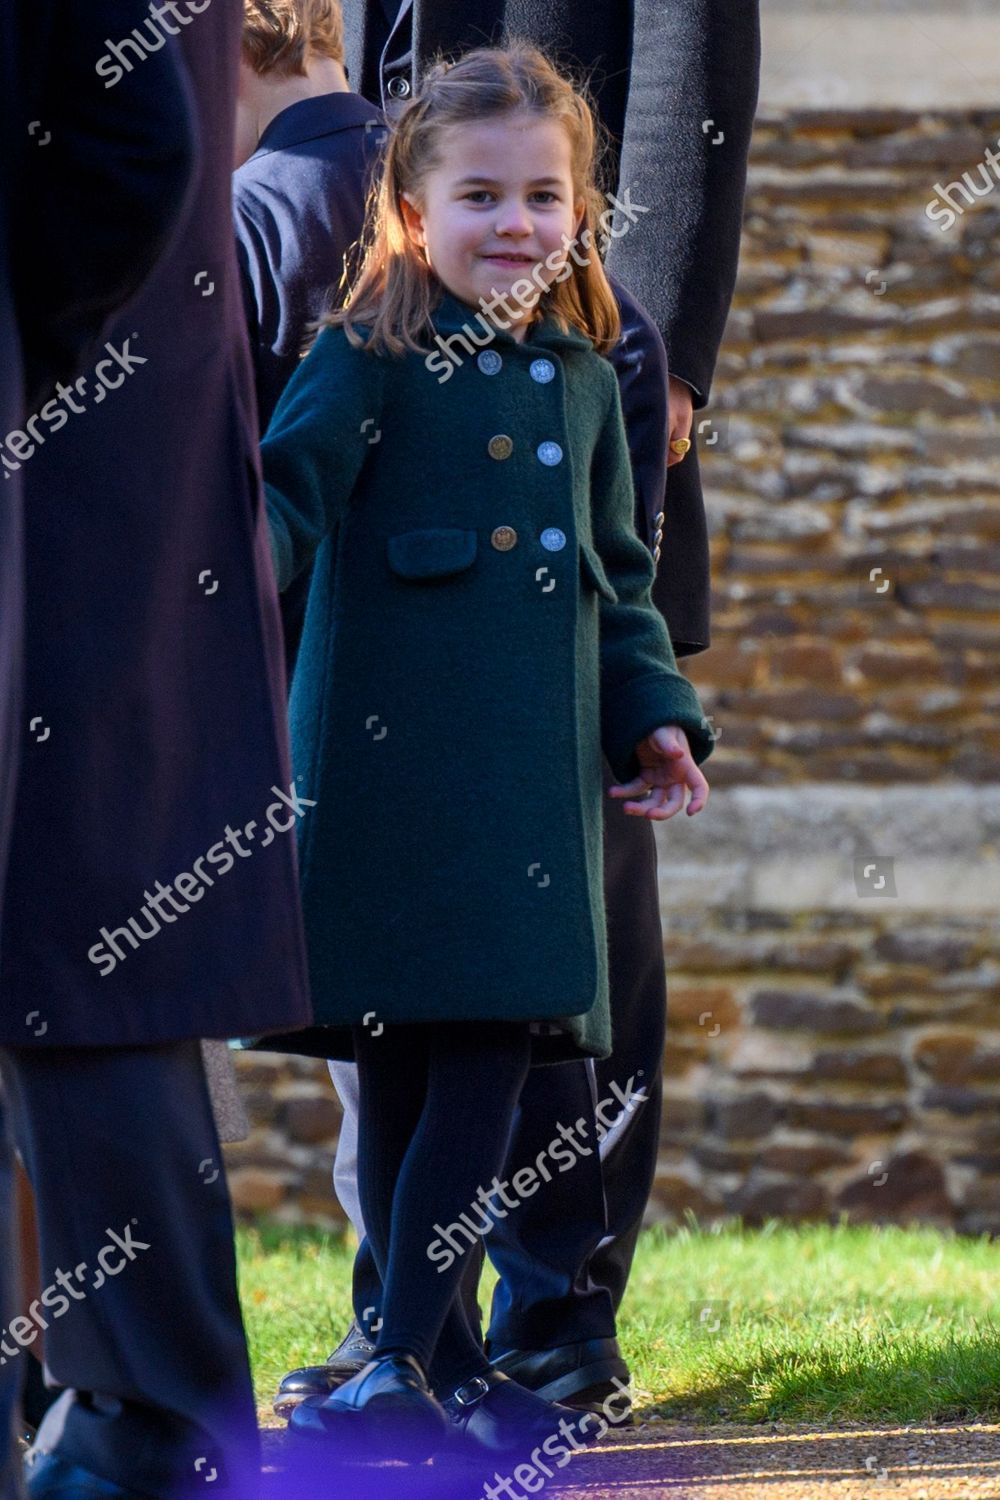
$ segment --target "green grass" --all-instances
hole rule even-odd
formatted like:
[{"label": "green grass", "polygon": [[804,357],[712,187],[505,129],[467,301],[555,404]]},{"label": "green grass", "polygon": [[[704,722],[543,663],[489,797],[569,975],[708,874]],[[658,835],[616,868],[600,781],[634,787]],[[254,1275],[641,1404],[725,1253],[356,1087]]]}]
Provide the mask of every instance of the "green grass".
[{"label": "green grass", "polygon": [[[1000,1245],[925,1229],[768,1225],[759,1231],[730,1226],[705,1231],[690,1218],[686,1227],[670,1234],[650,1230],[641,1240],[619,1330],[640,1408],[672,1419],[742,1422],[997,1420],[1000,1406]],[[265,1226],[239,1232],[241,1286],[258,1397],[264,1414],[281,1375],[297,1364],[319,1362],[340,1339],[350,1316],[351,1247],[320,1232]],[[485,1306],[495,1277],[488,1269],[480,1298]]]}]

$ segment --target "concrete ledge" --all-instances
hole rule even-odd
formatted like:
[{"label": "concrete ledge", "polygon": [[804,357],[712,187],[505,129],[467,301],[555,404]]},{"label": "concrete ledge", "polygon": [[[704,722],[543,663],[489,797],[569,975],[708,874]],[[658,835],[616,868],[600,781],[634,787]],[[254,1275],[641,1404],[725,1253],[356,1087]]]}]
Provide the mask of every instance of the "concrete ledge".
[{"label": "concrete ledge", "polygon": [[729,908],[784,911],[855,910],[866,919],[888,911],[922,911],[971,915],[1000,912],[1000,785],[932,784],[921,786],[866,788],[817,783],[787,788],[740,787],[713,791],[706,809],[693,820],[680,813],[656,829],[661,899],[664,914],[681,909]]}]

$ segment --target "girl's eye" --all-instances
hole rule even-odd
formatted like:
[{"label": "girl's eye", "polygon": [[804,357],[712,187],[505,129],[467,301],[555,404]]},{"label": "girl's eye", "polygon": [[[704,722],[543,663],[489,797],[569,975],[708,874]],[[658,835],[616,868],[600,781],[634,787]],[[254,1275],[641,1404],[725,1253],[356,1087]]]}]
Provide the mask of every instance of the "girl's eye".
[{"label": "girl's eye", "polygon": [[553,202],[557,201],[557,195],[549,190],[540,190],[533,195],[536,198],[544,199]]},{"label": "girl's eye", "polygon": [[484,189],[472,190],[464,196],[470,200],[479,201],[494,196]]}]

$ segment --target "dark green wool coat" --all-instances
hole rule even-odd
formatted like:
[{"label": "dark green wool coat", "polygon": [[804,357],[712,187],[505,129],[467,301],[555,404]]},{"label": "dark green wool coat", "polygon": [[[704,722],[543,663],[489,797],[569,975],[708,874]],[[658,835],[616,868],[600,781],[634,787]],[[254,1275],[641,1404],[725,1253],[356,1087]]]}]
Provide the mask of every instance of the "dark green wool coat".
[{"label": "dark green wool coat", "polygon": [[[326,1025],[525,1018],[537,1022],[536,1061],[609,1055],[610,1040],[602,866],[602,749],[620,780],[637,774],[636,743],[659,725],[681,724],[700,764],[714,745],[693,686],[679,673],[664,622],[650,601],[653,561],[635,533],[632,481],[616,376],[585,336],[544,319],[519,343],[507,332],[488,338],[473,308],[445,293],[434,319],[443,339],[470,324],[484,348],[452,344],[462,363],[443,380],[444,356],[377,357],[350,345],[342,329],[325,329],[285,390],[262,447],[276,573],[283,590],[315,553],[316,565],[290,702],[293,759],[301,796],[316,801],[299,823],[302,891],[316,1022]],[[324,1032],[269,1039],[264,1044],[329,1056],[352,1054],[348,1033]]]}]

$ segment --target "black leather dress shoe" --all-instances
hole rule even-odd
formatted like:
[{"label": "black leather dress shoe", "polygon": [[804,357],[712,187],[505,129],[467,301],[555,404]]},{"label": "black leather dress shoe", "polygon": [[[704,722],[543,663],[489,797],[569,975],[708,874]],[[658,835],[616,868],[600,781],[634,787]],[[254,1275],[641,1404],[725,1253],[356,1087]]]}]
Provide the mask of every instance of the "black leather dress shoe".
[{"label": "black leather dress shoe", "polygon": [[307,1397],[316,1396],[323,1398],[363,1369],[374,1355],[374,1346],[353,1319],[346,1336],[323,1365],[303,1368],[292,1371],[282,1379],[273,1406],[275,1413],[287,1419],[293,1409]]},{"label": "black leather dress shoe", "polygon": [[358,1373],[326,1397],[308,1396],[290,1414],[289,1433],[313,1439],[336,1439],[342,1456],[377,1459],[394,1458],[413,1463],[423,1462],[446,1445],[450,1429],[444,1410],[428,1386],[426,1376],[417,1359],[410,1355],[388,1353],[376,1356]]},{"label": "black leather dress shoe", "polygon": [[53,1452],[39,1455],[25,1465],[26,1490],[29,1500],[144,1500],[140,1495],[68,1462]]},{"label": "black leather dress shoe", "polygon": [[597,1440],[601,1433],[599,1425],[588,1414],[546,1400],[495,1369],[491,1369],[464,1382],[443,1404],[453,1431],[448,1452],[472,1457],[493,1456],[511,1457],[527,1453],[551,1440],[547,1451],[550,1457],[556,1457],[555,1444],[559,1444],[569,1453]]},{"label": "black leather dress shoe", "polygon": [[630,1397],[627,1392],[630,1374],[615,1337],[583,1341],[546,1350],[512,1350],[497,1354],[488,1348],[488,1356],[495,1368],[548,1401],[602,1414],[614,1426],[633,1425]]}]

